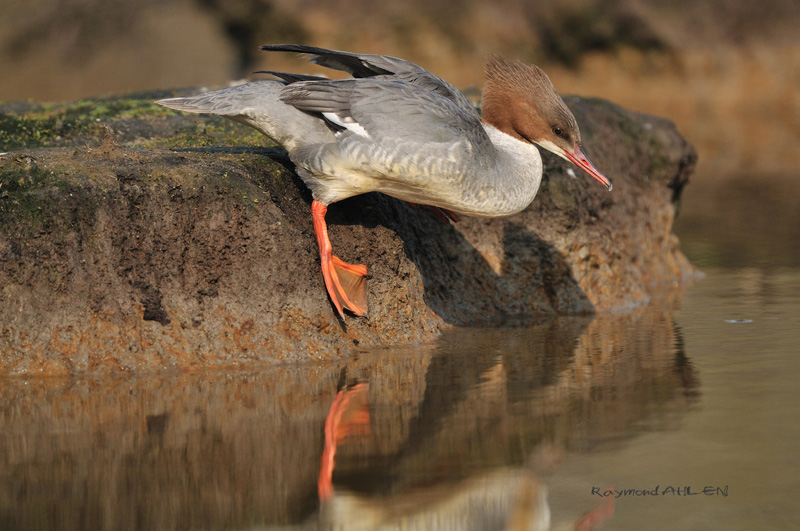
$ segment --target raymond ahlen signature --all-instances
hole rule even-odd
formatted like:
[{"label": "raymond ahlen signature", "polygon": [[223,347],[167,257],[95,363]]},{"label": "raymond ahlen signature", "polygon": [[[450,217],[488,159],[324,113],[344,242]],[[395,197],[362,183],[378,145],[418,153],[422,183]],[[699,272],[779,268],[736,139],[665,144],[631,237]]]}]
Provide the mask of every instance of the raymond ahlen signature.
[{"label": "raymond ahlen signature", "polygon": [[605,498],[608,497],[619,498],[623,497],[666,496],[679,496],[681,497],[703,495],[708,496],[728,496],[728,485],[720,486],[705,486],[702,488],[694,488],[690,486],[666,486],[662,488],[657,484],[654,488],[646,489],[621,489],[592,487],[590,494]]}]

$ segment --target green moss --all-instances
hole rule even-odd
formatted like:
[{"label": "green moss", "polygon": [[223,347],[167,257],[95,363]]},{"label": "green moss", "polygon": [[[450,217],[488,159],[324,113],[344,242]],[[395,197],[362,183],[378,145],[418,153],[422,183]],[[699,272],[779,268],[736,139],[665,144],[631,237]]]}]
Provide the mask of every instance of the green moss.
[{"label": "green moss", "polygon": [[110,99],[108,100],[86,100],[68,106],[65,110],[66,117],[84,118],[91,121],[106,120],[116,121],[137,119],[172,115],[171,111],[147,99]]},{"label": "green moss", "polygon": [[106,125],[120,144],[134,143],[144,147],[186,148],[221,147],[262,147],[269,144],[269,140],[253,129],[217,116],[202,116],[179,113],[156,104],[155,100],[170,94],[160,93],[144,93],[129,97],[89,99],[70,103],[12,103],[0,104],[0,151],[6,151],[40,147],[93,146],[99,145],[107,135],[105,129]]},{"label": "green moss", "polygon": [[196,148],[212,146],[216,144],[215,138],[208,132],[207,128],[201,125],[193,128],[181,131],[158,142],[156,142],[156,146],[160,147],[164,147],[172,149],[181,148]]},{"label": "green moss", "polygon": [[3,113],[0,113],[0,149],[7,150],[25,146],[36,145],[45,145],[45,139],[57,136],[61,125],[57,123],[57,120],[50,118],[41,119],[37,118],[21,117]]},{"label": "green moss", "polygon": [[8,220],[16,218],[16,221],[22,221],[27,230],[32,233],[39,231],[43,224],[43,212],[45,208],[45,202],[34,192],[50,181],[50,174],[34,166],[28,169],[16,169],[0,172],[0,223],[4,226],[8,225]]},{"label": "green moss", "polygon": [[172,135],[144,144],[150,147],[161,147],[170,149],[215,147],[263,147],[271,144],[270,140],[254,129],[217,117],[204,117],[197,117],[201,121],[196,124],[179,128]]},{"label": "green moss", "polygon": [[238,140],[239,145],[250,147],[261,147],[267,145],[276,146],[276,144],[259,132],[249,127],[245,127],[244,130],[239,129],[240,132],[234,139]]},{"label": "green moss", "polygon": [[40,187],[43,184],[49,181],[50,174],[33,164],[28,168],[17,168],[0,171],[0,198],[7,198],[10,194],[14,194],[18,192],[23,192]]},{"label": "green moss", "polygon": [[70,103],[50,103],[14,108],[8,105],[0,106],[0,149],[5,150],[62,145],[78,137],[95,134],[94,129],[102,123],[113,124],[125,121],[154,118],[169,115],[169,111],[147,99],[121,99],[93,99]]},{"label": "green moss", "polygon": [[7,159],[0,164],[0,226],[9,234],[16,234],[18,238],[38,237],[41,233],[56,230],[71,230],[77,219],[92,218],[98,206],[98,198],[92,192],[94,185],[87,185],[88,177],[84,174],[74,174],[70,169],[49,163],[38,164],[32,160],[25,166],[19,165],[19,161],[10,163]]}]

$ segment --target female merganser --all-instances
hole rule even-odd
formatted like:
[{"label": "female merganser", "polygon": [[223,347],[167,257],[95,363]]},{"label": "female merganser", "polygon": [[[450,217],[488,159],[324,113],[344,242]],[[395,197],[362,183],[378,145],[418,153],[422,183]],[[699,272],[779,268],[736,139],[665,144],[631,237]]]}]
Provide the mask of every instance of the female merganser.
[{"label": "female merganser", "polygon": [[219,115],[251,126],[286,148],[298,174],[313,193],[312,215],[326,289],[342,318],[344,308],[359,316],[367,315],[366,266],[347,264],[332,254],[325,219],[328,204],[374,190],[416,204],[431,206],[457,221],[455,213],[480,217],[508,216],[524,210],[536,196],[542,177],[542,161],[534,143],[572,162],[611,190],[611,182],[594,167],[582,150],[579,125],[541,68],[493,55],[487,61],[481,116],[462,93],[439,77],[411,62],[388,56],[342,52],[304,45],[262,45],[261,50],[307,53],[311,63],[350,73],[354,78],[335,80],[312,76],[266,71],[280,80],[257,81],[192,97],[163,99],[156,103],[181,111]]}]

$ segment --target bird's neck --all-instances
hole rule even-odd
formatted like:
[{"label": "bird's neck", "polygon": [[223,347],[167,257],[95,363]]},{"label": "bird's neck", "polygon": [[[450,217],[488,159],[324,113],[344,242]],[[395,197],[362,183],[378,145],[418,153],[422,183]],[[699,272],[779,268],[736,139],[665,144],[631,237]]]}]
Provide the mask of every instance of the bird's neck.
[{"label": "bird's neck", "polygon": [[518,139],[506,133],[487,123],[482,124],[496,151],[494,168],[483,176],[487,182],[483,183],[487,188],[491,189],[494,196],[493,206],[484,213],[474,213],[473,215],[491,217],[509,215],[519,212],[528,206],[533,200],[538,190],[542,176],[542,161],[538,149],[532,144]]}]

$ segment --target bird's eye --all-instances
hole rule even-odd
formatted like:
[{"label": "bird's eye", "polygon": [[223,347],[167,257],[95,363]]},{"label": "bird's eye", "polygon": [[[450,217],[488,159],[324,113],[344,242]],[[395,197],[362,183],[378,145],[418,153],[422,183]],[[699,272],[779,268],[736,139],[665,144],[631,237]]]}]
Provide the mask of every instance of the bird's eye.
[{"label": "bird's eye", "polygon": [[563,133],[562,129],[556,126],[552,128],[553,132],[556,136],[560,137],[564,134]]}]

